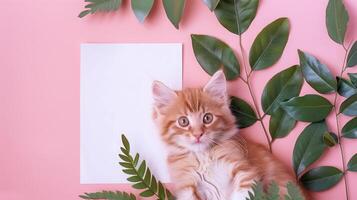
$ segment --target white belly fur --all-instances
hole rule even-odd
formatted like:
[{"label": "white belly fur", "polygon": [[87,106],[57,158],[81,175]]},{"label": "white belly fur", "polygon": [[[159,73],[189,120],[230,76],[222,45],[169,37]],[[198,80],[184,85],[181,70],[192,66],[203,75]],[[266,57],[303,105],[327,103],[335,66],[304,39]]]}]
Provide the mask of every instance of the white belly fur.
[{"label": "white belly fur", "polygon": [[199,194],[200,194],[202,200],[245,200],[246,197],[248,197],[248,190],[239,190],[239,188],[234,188],[232,181],[233,179],[230,174],[232,170],[232,164],[225,163],[221,161],[209,160],[208,156],[200,154],[201,155],[196,155],[198,159],[200,164],[199,169],[195,172],[199,180],[198,183]]}]

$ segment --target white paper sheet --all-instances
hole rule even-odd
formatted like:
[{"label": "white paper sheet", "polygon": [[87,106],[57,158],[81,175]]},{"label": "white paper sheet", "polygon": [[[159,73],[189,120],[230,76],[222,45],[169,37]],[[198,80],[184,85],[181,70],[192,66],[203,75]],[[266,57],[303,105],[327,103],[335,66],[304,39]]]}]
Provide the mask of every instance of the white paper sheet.
[{"label": "white paper sheet", "polygon": [[154,175],[164,182],[168,182],[169,178],[165,158],[165,149],[151,118],[152,110],[152,104],[151,85],[153,80],[159,80],[175,89],[182,89],[182,44],[81,44],[80,111],[80,183],[127,183],[125,175],[118,163],[121,141],[120,136],[123,132],[130,141],[132,152],[139,152],[141,157],[146,160]]}]

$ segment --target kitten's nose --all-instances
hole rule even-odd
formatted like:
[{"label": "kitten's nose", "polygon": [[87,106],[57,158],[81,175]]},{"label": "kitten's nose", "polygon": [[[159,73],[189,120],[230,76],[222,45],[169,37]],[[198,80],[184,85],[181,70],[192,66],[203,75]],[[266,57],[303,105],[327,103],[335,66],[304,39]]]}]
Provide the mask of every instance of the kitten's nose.
[{"label": "kitten's nose", "polygon": [[196,139],[196,142],[199,143],[200,141],[201,136],[202,137],[204,133],[203,132],[199,132],[201,133],[195,134],[194,135]]}]

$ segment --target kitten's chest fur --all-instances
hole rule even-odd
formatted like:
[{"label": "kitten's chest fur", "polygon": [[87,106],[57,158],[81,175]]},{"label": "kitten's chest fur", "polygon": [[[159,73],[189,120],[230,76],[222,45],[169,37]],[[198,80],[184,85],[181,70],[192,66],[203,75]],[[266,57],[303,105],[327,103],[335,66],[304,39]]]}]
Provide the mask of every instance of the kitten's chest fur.
[{"label": "kitten's chest fur", "polygon": [[229,164],[214,158],[209,152],[202,152],[200,153],[194,153],[193,157],[194,156],[197,161],[197,166],[194,173],[195,173],[197,180],[199,193],[203,196],[204,199],[215,200],[224,200],[229,199],[230,194],[233,188],[231,183],[232,179],[231,175],[229,173],[232,167]]}]

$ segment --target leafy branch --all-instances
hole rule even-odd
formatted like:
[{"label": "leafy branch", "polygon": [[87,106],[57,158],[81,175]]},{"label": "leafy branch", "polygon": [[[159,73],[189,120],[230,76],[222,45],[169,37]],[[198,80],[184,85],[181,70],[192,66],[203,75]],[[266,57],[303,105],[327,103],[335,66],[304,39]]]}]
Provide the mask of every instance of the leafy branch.
[{"label": "leafy branch", "polygon": [[131,194],[132,193],[129,194],[125,192],[117,191],[116,192],[110,191],[104,191],[100,192],[90,193],[86,193],[83,195],[78,196],[83,199],[93,200],[98,199],[116,200],[136,200],[136,199],[135,195]]},{"label": "leafy branch", "polygon": [[[163,184],[155,178],[155,177],[147,166],[145,160],[140,161],[140,156],[137,152],[134,157],[130,153],[130,145],[127,139],[124,134],[121,136],[122,142],[121,152],[119,155],[121,162],[118,163],[125,169],[121,170],[130,177],[126,178],[129,182],[133,183],[132,187],[136,189],[143,190],[140,194],[140,196],[145,197],[150,197],[155,196],[159,200],[174,200],[174,197],[169,190],[165,188]],[[104,192],[86,193],[83,195],[78,196],[83,199],[96,199],[119,200],[136,200],[136,198],[133,194],[129,194],[125,192],[117,191],[116,192],[110,191],[102,191]]]},{"label": "leafy branch", "polygon": [[[272,115],[279,107],[279,103],[285,100],[298,95],[300,92],[302,79],[296,78],[287,86],[295,85],[294,90],[290,91],[291,87],[286,89],[282,88],[277,92],[272,91],[272,94],[266,92],[262,99],[264,114],[261,114],[257,101],[250,82],[251,75],[255,71],[267,68],[273,65],[279,60],[288,41],[290,25],[287,18],[280,18],[267,25],[257,36],[254,41],[249,53],[249,63],[251,70],[248,72],[246,57],[242,43],[242,35],[248,28],[255,17],[258,8],[259,0],[253,0],[245,3],[241,3],[237,0],[221,0],[214,11],[219,22],[229,31],[239,36],[239,43],[245,74],[245,79],[240,72],[240,63],[231,47],[222,41],[214,37],[206,35],[192,35],[192,45],[197,60],[205,71],[210,75],[214,74],[217,70],[223,69],[228,81],[239,78],[246,84],[253,102],[254,111],[253,115],[250,111],[253,110],[248,103],[241,103],[238,111],[233,101],[231,104],[231,109],[237,120],[238,127],[243,128],[248,127],[247,123],[239,124],[242,122],[249,122],[249,126],[258,120],[261,125],[267,141],[270,151],[272,151],[271,145],[275,137],[284,137],[294,127],[282,128],[284,129],[276,128],[281,133],[270,132],[271,138],[269,136],[268,130],[264,124],[263,120],[266,115]],[[296,123],[288,123],[290,126]]]},{"label": "leafy branch", "polygon": [[304,198],[299,189],[296,185],[290,182],[288,182],[286,186],[287,188],[288,194],[287,194],[283,197],[282,198],[279,194],[279,186],[275,183],[277,182],[272,182],[268,187],[266,191],[265,191],[262,182],[258,182],[254,184],[252,188],[252,192],[249,192],[249,198],[246,198],[246,200],[279,200],[284,198],[286,200],[304,200]]},{"label": "leafy branch", "polygon": [[[333,104],[335,117],[337,130],[337,134],[339,142],[338,143],[340,150],[342,166],[343,172],[346,172],[346,165],[345,154],[341,139],[342,139],[340,126],[339,119],[338,120],[339,113],[337,109],[338,92],[335,92],[335,94]],[[342,45],[345,51],[345,55],[342,67],[341,68],[340,76],[338,77],[342,77],[344,72],[346,69],[346,60],[348,53],[348,49],[343,45]],[[347,175],[344,176],[344,181],[346,196],[347,200],[349,199],[349,190],[347,178]],[[337,80],[339,80],[338,78]]]},{"label": "leafy branch", "polygon": [[[348,116],[356,116],[357,112],[353,110],[353,104],[357,104],[357,85],[353,84],[353,75],[349,73],[351,81],[344,79],[343,74],[347,68],[357,65],[357,58],[353,55],[357,55],[357,42],[353,43],[356,48],[345,47],[345,36],[349,19],[347,11],[342,0],[330,0],[326,9],[326,24],[329,36],[334,41],[342,46],[345,52],[344,58],[339,76],[335,79],[326,65],[322,64],[317,58],[299,50],[300,65],[302,66],[304,77],[311,87],[321,94],[334,93],[333,103],[330,105],[333,107],[337,130],[337,135],[328,131],[327,125],[323,135],[323,139],[325,144],[330,147],[338,144],[341,156],[342,170],[331,166],[323,166],[311,169],[301,176],[300,180],[307,189],[314,191],[320,191],[328,189],[334,186],[342,179],[344,179],[345,191],[347,200],[349,199],[349,187],[347,179],[347,171],[354,171],[352,166],[356,164],[357,160],[351,159],[346,166],[343,144],[343,138],[357,138],[353,132],[357,131],[357,121],[353,119],[348,122],[342,129],[340,128],[339,115],[342,113]],[[309,151],[316,153],[302,156],[304,161],[304,167],[301,172],[308,166],[317,160],[323,153],[324,149],[317,151],[316,146],[322,146],[321,141],[319,145],[311,146]],[[302,135],[300,135],[293,151],[299,151],[301,144]],[[347,98],[338,109],[338,94]],[[293,157],[296,158],[295,152]],[[306,160],[310,161],[307,164]]]},{"label": "leafy branch", "polygon": [[121,147],[121,154],[118,154],[122,161],[118,163],[124,168],[123,172],[131,177],[127,178],[127,180],[133,183],[132,187],[136,189],[140,189],[145,191],[140,193],[140,196],[145,197],[151,197],[155,195],[159,200],[163,200],[167,199],[169,200],[173,199],[173,196],[169,190],[165,188],[161,182],[156,180],[155,176],[151,173],[150,169],[146,165],[146,161],[144,160],[140,162],[140,157],[137,152],[134,158],[130,153],[130,145],[126,137],[122,134],[122,139],[123,147]]}]

